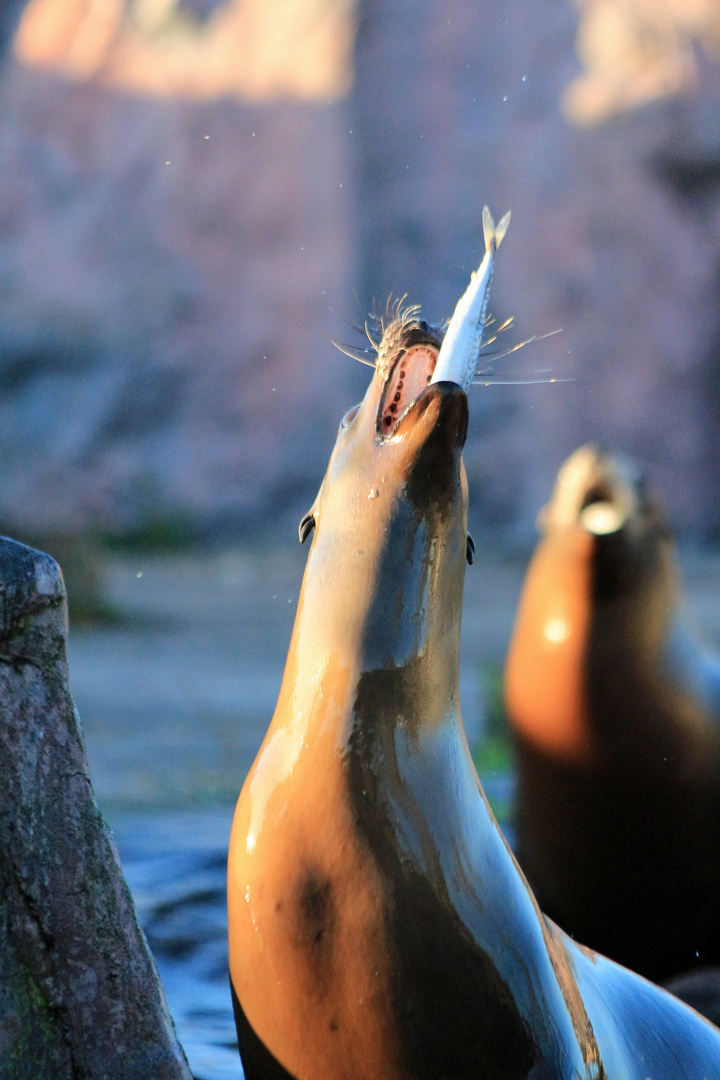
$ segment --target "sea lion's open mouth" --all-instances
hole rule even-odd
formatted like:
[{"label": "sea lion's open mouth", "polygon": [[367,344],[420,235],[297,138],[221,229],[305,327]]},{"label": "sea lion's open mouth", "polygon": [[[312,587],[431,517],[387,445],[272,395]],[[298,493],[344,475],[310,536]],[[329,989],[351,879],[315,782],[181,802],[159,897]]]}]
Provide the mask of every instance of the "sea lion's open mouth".
[{"label": "sea lion's open mouth", "polygon": [[601,535],[616,531],[622,527],[627,513],[627,508],[622,505],[617,493],[611,484],[600,482],[591,485],[583,497],[578,519],[581,526],[588,531],[597,535]]},{"label": "sea lion's open mouth", "polygon": [[538,526],[543,532],[554,527],[579,526],[587,532],[598,536],[619,532],[638,508],[637,484],[638,480],[637,471],[619,455],[609,456],[595,445],[589,444],[581,447],[570,456],[559,471],[551,502],[538,515]]},{"label": "sea lion's open mouth", "polygon": [[599,459],[598,464],[603,466],[605,475],[598,478],[589,485],[582,499],[578,515],[578,522],[586,531],[599,536],[617,532],[623,527],[635,507],[635,499],[631,486],[618,475],[613,474],[618,470],[614,462],[606,463]]},{"label": "sea lion's open mouth", "polygon": [[429,343],[420,343],[405,348],[401,348],[389,374],[382,395],[378,412],[377,428],[380,435],[387,437],[393,434],[402,418],[429,384],[437,362],[439,348]]}]

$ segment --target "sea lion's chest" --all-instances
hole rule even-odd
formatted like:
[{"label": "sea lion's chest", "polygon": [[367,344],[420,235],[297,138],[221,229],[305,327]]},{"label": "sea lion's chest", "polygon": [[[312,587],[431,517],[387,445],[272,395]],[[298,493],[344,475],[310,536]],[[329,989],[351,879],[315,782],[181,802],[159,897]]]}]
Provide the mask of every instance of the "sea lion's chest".
[{"label": "sea lion's chest", "polygon": [[346,766],[330,734],[307,740],[288,728],[272,730],[244,787],[236,810],[229,855],[228,884],[231,976],[235,990],[250,1023],[265,1044],[294,1076],[388,1078],[402,1075],[393,1065],[397,1052],[391,1012],[389,958],[391,951],[386,940],[384,887],[368,849],[359,835],[347,789]]}]

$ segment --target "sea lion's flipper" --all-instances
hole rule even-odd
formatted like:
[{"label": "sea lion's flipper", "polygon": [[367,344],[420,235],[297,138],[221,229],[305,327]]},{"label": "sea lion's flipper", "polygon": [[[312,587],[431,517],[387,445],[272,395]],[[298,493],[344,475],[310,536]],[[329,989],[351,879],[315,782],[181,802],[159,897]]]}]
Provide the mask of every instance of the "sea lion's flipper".
[{"label": "sea lion's flipper", "polygon": [[230,984],[240,1055],[246,1080],[296,1080],[274,1057],[251,1026],[244,1012],[230,980]]}]

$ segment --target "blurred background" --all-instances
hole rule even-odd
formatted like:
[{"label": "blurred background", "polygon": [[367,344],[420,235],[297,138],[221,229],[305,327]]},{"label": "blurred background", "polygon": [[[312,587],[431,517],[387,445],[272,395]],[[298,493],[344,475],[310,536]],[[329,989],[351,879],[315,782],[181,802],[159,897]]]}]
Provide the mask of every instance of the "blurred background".
[{"label": "blurred background", "polygon": [[690,606],[709,638],[720,641],[717,543],[720,531],[720,0],[252,0],[0,0],[0,521],[3,532],[51,551],[66,571],[71,613],[71,683],[84,724],[95,788],[115,833],[193,1070],[201,1078],[240,1077],[225,981],[224,859],[232,805],[274,708],[302,573],[296,525],[315,497],[341,414],[364,393],[368,372],[334,348],[331,339],[362,346],[358,332],[372,306],[405,294],[431,323],[448,317],[482,255],[481,207],[514,215],[496,267],[491,306],[500,321],[515,316],[507,344],[562,328],[562,332],[497,361],[497,373],[568,381],[473,389],[467,459],[477,564],[469,574],[463,645],[463,710],[497,809],[507,817],[513,786],[507,756],[493,757],[501,665],[536,517],[564,457],[590,438],[632,455],[645,467],[683,547]]}]

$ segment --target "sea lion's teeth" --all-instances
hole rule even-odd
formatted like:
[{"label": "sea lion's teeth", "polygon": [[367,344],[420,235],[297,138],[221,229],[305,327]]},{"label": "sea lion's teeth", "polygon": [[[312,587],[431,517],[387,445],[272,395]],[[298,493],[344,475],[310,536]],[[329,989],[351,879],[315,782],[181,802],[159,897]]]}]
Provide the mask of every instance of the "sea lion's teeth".
[{"label": "sea lion's teeth", "polygon": [[428,385],[437,360],[437,350],[429,345],[417,345],[412,347],[396,362],[394,370],[390,374],[383,393],[379,426],[380,432],[385,435],[392,434],[395,427],[408,408]]},{"label": "sea lion's teeth", "polygon": [[496,227],[489,209],[486,205],[483,209],[483,227],[486,249],[484,258],[478,270],[472,274],[470,284],[458,303],[447,330],[431,382],[446,381],[454,382],[467,392],[476,370],[486,319],[495,254],[507,230],[510,219],[510,211],[505,214]]}]

